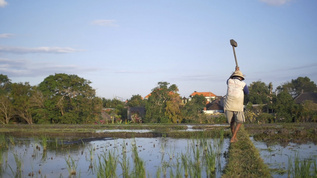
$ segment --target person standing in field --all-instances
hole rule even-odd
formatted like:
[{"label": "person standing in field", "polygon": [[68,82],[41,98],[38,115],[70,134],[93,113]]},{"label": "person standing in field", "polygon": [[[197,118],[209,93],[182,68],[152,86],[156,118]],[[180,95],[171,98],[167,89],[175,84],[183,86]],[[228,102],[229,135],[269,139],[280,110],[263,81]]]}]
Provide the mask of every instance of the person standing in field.
[{"label": "person standing in field", "polygon": [[227,81],[227,92],[224,104],[224,110],[227,120],[227,121],[230,125],[231,130],[232,134],[232,137],[230,141],[232,143],[238,141],[236,137],[239,130],[241,126],[244,122],[245,121],[244,112],[244,104],[243,106],[244,99],[244,95],[250,94],[248,88],[246,84],[243,80],[244,80],[244,77],[242,73],[239,69],[239,67],[236,67],[236,69]]}]

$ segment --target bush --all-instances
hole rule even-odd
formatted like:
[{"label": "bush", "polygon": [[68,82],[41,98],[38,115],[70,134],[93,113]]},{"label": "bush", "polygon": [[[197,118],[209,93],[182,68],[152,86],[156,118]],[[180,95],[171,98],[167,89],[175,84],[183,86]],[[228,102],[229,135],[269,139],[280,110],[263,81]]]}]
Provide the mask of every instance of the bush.
[{"label": "bush", "polygon": [[264,123],[271,123],[275,122],[275,119],[273,115],[268,113],[263,113],[259,114],[257,118],[257,122]]}]

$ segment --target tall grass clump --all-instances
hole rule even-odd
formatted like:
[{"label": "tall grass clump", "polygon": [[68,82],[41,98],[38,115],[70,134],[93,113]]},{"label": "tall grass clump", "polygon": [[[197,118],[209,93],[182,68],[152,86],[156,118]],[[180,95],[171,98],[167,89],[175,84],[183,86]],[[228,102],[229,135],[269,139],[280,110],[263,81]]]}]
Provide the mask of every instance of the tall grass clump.
[{"label": "tall grass clump", "polygon": [[223,142],[224,140],[224,129],[221,129],[220,132],[220,142]]},{"label": "tall grass clump", "polygon": [[204,157],[205,155],[204,159],[205,158],[204,160],[206,168],[206,173],[207,177],[212,177],[213,174],[214,176],[216,165],[216,155],[213,150],[211,144],[210,144],[207,149],[207,152],[206,150]]},{"label": "tall grass clump", "polygon": [[10,144],[14,146],[15,144],[15,140],[13,136],[9,136],[9,140]]},{"label": "tall grass clump", "polygon": [[113,178],[117,177],[116,172],[118,160],[118,158],[114,152],[109,151],[108,154],[106,153],[100,156],[98,156],[99,162],[99,166],[97,169],[97,176],[98,178],[102,178],[106,177],[109,178]]},{"label": "tall grass clump", "polygon": [[136,144],[131,144],[133,145],[132,152],[134,154],[132,154],[134,165],[134,169],[132,175],[132,177],[139,178],[144,178],[146,177],[146,173],[144,163],[144,161],[139,157],[137,148]]},{"label": "tall grass clump", "polygon": [[187,155],[188,154],[183,154],[182,152],[181,156],[181,160],[184,171],[184,177],[187,178],[189,174],[189,163],[188,165],[189,160],[188,162],[189,159]]},{"label": "tall grass clump", "polygon": [[76,172],[78,164],[72,157],[68,156],[68,158],[66,160],[67,165],[67,169],[69,173],[69,177],[77,175],[76,174]]},{"label": "tall grass clump", "polygon": [[312,158],[308,159],[300,160],[298,153],[295,153],[294,162],[290,156],[288,162],[289,163],[288,168],[288,176],[295,177],[317,177],[317,171],[316,162],[316,158],[315,160]]},{"label": "tall grass clump", "polygon": [[6,140],[6,138],[4,134],[0,134],[0,149],[6,149],[8,146]]},{"label": "tall grass clump", "polygon": [[18,155],[17,153],[12,154],[14,155],[14,157],[16,165],[16,170],[15,172],[9,164],[9,168],[10,168],[13,175],[16,175],[13,177],[20,178],[22,177],[22,164],[23,164],[21,159]]},{"label": "tall grass clump", "polygon": [[7,148],[7,144],[6,140],[5,135],[1,134],[0,137],[0,176],[2,172],[2,168],[3,156],[4,152]]},{"label": "tall grass clump", "polygon": [[201,176],[201,152],[200,147],[201,143],[203,146],[203,143],[198,140],[195,141],[197,142],[193,141],[191,145],[192,155],[193,159],[191,160],[190,161],[190,177],[195,177],[200,178]]},{"label": "tall grass clump", "polygon": [[129,178],[129,161],[127,157],[127,150],[125,142],[125,140],[122,145],[122,158],[120,163],[122,171],[122,177],[125,178]]},{"label": "tall grass clump", "polygon": [[46,151],[47,149],[47,144],[48,138],[45,136],[41,136],[42,148],[43,146],[43,151]]}]

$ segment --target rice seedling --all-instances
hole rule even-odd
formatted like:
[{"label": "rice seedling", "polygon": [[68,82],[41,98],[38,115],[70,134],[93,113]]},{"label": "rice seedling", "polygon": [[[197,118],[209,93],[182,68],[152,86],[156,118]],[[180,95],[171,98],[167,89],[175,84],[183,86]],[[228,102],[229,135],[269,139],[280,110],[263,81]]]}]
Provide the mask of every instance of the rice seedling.
[{"label": "rice seedling", "polygon": [[16,145],[15,144],[15,140],[13,136],[9,136],[9,141],[12,146]]},{"label": "rice seedling", "polygon": [[43,151],[46,151],[47,149],[47,143],[48,139],[45,135],[41,137],[42,147],[43,147]]},{"label": "rice seedling", "polygon": [[160,167],[158,167],[156,173],[156,177],[159,178],[161,177],[161,171],[162,171]]},{"label": "rice seedling", "polygon": [[3,150],[4,149],[0,148],[0,177],[2,175],[3,169],[2,165],[3,159]]},{"label": "rice seedling", "polygon": [[179,178],[183,177],[181,171],[182,173],[181,168],[181,164],[179,160],[181,159],[177,158],[176,169],[176,177]]},{"label": "rice seedling", "polygon": [[91,147],[88,148],[89,154],[89,160],[92,161],[93,161],[94,155],[94,151],[95,149]]},{"label": "rice seedling", "polygon": [[106,177],[111,177],[109,178],[117,177],[116,173],[118,158],[114,152],[109,151],[108,154],[104,154],[100,156],[98,156],[99,162],[99,166],[97,169],[97,177],[99,178]]},{"label": "rice seedling", "polygon": [[162,168],[161,168],[163,175],[163,177],[166,177],[167,173],[168,162],[167,164],[167,162],[163,162],[162,164]]},{"label": "rice seedling", "polygon": [[15,153],[13,154],[16,166],[16,170],[14,171],[12,167],[9,165],[9,167],[11,171],[14,176],[14,177],[19,178],[23,177],[22,176],[22,164],[23,164],[21,160],[23,160],[17,155],[19,154]]},{"label": "rice seedling", "polygon": [[206,153],[204,157],[205,158],[204,160],[206,172],[207,177],[211,177],[214,174],[216,166],[216,155],[213,150],[211,145],[209,145],[209,147],[207,149]]},{"label": "rice seedling", "polygon": [[172,178],[174,177],[174,175],[172,167],[171,166],[170,171],[169,177]]},{"label": "rice seedling", "polygon": [[58,138],[55,138],[55,147],[57,150],[59,142]]},{"label": "rice seedling", "polygon": [[313,170],[313,176],[314,174],[316,178],[317,174],[317,160],[315,158]]},{"label": "rice seedling", "polygon": [[4,149],[8,148],[8,147],[5,135],[4,134],[0,134],[0,149]]},{"label": "rice seedling", "polygon": [[192,145],[193,159],[195,159],[191,161],[191,168],[193,169],[194,177],[200,178],[201,176],[201,151],[198,146],[197,142],[195,142],[197,143]]},{"label": "rice seedling", "polygon": [[291,157],[289,157],[288,162],[289,163],[288,168],[288,176],[297,177],[315,177],[317,176],[316,172],[316,160],[313,160],[313,158],[308,159],[300,160],[298,153],[295,153],[294,160],[294,162],[293,162]]},{"label": "rice seedling", "polygon": [[125,140],[122,145],[122,158],[120,163],[122,171],[122,177],[127,178],[129,177],[129,161],[127,157],[127,153],[126,150],[127,150],[125,142]]},{"label": "rice seedling", "polygon": [[220,131],[220,141],[223,142],[224,140],[224,131],[223,127]]},{"label": "rice seedling", "polygon": [[132,150],[132,155],[134,163],[134,169],[132,174],[133,176],[131,177],[140,177],[144,178],[146,177],[146,173],[144,165],[144,161],[139,157],[137,148],[136,144],[134,144]]},{"label": "rice seedling", "polygon": [[184,174],[185,178],[187,178],[189,174],[188,168],[189,170],[188,158],[187,154],[185,154],[181,153],[181,159],[182,165],[184,169]]},{"label": "rice seedling", "polygon": [[45,161],[47,158],[47,151],[43,149],[42,159],[41,157],[42,162],[46,162]]},{"label": "rice seedling", "polygon": [[71,176],[75,176],[76,174],[76,172],[78,164],[72,157],[68,156],[67,160],[66,158],[65,161],[66,159],[67,169],[69,173],[70,178]]}]

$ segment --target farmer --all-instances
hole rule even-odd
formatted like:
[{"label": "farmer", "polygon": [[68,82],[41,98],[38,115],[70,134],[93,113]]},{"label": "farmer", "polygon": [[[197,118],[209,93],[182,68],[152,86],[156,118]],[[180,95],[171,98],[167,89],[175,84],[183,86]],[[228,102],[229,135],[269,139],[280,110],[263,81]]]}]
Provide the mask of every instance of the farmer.
[{"label": "farmer", "polygon": [[243,80],[244,80],[244,77],[242,73],[239,69],[239,67],[236,67],[236,69],[227,81],[227,94],[225,100],[224,106],[224,110],[227,120],[227,121],[230,125],[231,130],[232,134],[232,137],[230,141],[232,143],[238,141],[236,137],[240,127],[243,123],[245,121],[244,112],[243,113],[244,107],[243,103],[244,101],[244,95],[249,94],[249,92],[248,88],[246,84]]}]

